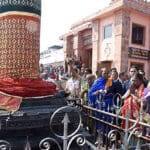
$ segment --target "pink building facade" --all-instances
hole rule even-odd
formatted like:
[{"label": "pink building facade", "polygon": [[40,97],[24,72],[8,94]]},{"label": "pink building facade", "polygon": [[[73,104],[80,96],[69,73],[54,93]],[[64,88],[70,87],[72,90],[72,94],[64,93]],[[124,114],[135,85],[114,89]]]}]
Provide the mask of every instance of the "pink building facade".
[{"label": "pink building facade", "polygon": [[72,25],[70,32],[65,34],[60,37],[64,42],[64,46],[65,56],[68,55],[72,56],[76,55],[81,58],[82,62],[88,67],[92,68],[93,72],[97,70],[102,67],[110,68],[115,67],[120,71],[127,71],[131,65],[136,65],[139,69],[143,69],[146,73],[146,77],[150,79],[150,2],[143,0],[113,0],[108,7],[87,17],[76,23]]}]

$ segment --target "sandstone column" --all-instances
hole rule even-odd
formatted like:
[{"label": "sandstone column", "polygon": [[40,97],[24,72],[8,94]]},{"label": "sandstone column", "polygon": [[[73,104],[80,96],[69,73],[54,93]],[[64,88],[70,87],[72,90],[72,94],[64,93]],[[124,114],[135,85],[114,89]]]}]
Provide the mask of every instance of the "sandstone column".
[{"label": "sandstone column", "polygon": [[[120,71],[127,71],[128,69],[128,51],[129,43],[130,27],[130,14],[129,12],[120,10],[121,11],[116,12],[115,15],[115,59],[116,57],[115,62],[115,64],[116,68]],[[125,58],[127,59],[124,59]]]},{"label": "sandstone column", "polygon": [[92,48],[92,64],[93,72],[96,72],[98,68],[98,64],[99,50],[99,24],[100,24],[99,20],[95,20],[93,23],[92,34],[93,37],[92,38],[93,47]]}]

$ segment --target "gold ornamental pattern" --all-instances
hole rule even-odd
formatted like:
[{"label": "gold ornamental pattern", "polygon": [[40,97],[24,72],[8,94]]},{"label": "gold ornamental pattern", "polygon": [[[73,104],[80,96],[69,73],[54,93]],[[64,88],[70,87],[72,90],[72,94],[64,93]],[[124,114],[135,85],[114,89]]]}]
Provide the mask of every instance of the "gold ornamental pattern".
[{"label": "gold ornamental pattern", "polygon": [[32,17],[34,16],[18,15],[12,15],[8,14],[10,15],[2,16],[0,18],[0,69],[0,78],[7,78],[5,77],[12,78],[29,78],[27,77],[35,78],[39,76],[39,58],[40,28],[40,18]]}]

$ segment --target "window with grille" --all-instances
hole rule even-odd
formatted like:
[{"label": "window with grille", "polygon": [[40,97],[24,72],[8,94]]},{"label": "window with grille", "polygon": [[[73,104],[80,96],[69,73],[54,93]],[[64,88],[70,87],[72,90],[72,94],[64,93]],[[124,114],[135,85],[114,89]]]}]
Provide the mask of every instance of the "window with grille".
[{"label": "window with grille", "polygon": [[135,44],[144,45],[144,38],[145,34],[144,36],[145,32],[145,27],[141,25],[136,24],[132,24],[132,43]]}]

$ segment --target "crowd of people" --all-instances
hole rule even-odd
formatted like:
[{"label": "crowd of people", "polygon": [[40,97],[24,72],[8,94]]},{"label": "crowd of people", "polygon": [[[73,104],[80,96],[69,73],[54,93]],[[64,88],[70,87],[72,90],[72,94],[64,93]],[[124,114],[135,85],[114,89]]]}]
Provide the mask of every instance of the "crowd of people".
[{"label": "crowd of people", "polygon": [[[119,104],[122,108],[121,115],[126,118],[127,116],[127,112],[129,112],[129,117],[132,119],[137,120],[142,110],[145,114],[142,121],[150,124],[150,80],[146,79],[144,70],[140,70],[135,66],[131,66],[128,72],[118,72],[115,67],[109,70],[106,68],[102,68],[94,74],[90,68],[86,68],[84,64],[80,64],[76,63],[73,59],[68,59],[66,72],[62,65],[56,68],[58,69],[52,67],[52,65],[49,69],[45,68],[50,72],[43,70],[40,66],[41,78],[49,82],[54,82],[60,90],[63,90],[68,99],[72,99],[77,98],[81,100],[81,104],[87,105],[94,108],[102,110],[106,112],[115,113],[114,106]],[[97,122],[95,126],[92,130],[96,135],[97,130],[101,130],[104,132],[109,132],[111,127],[101,123]],[[96,117],[105,121],[116,124],[115,118],[99,113],[95,113]],[[122,128],[126,128],[126,121],[124,120],[118,123]],[[120,97],[121,103],[114,98],[117,93]],[[133,123],[129,123],[128,127],[132,127]],[[150,137],[150,132],[149,131],[145,134]]]}]

